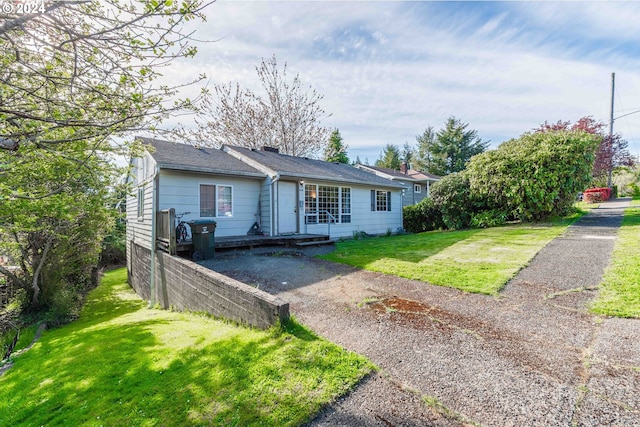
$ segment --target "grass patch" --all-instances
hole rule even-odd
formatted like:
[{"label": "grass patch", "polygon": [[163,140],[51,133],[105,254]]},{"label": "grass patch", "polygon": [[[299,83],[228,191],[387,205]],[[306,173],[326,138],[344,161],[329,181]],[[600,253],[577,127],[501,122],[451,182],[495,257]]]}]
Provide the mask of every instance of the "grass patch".
[{"label": "grass patch", "polygon": [[292,321],[281,327],[263,331],[236,326],[202,315],[151,309],[126,285],[126,269],[118,269],[106,274],[100,286],[92,292],[78,320],[66,326],[45,332],[31,350],[15,358],[13,367],[0,378],[0,419],[3,425],[21,426],[44,425],[132,425],[140,426],[189,425],[260,425],[275,426],[298,425],[306,421],[325,404],[347,391],[374,368],[366,359],[319,338],[302,326]]},{"label": "grass patch", "polygon": [[530,224],[456,231],[437,231],[418,234],[376,238],[365,240],[337,242],[335,251],[320,257],[331,261],[348,264],[360,268],[427,282],[436,285],[451,287],[470,292],[488,294],[495,294],[551,240],[563,233],[567,226],[581,215],[575,215],[571,218],[549,224]]},{"label": "grass patch", "polygon": [[632,208],[626,209],[621,226],[618,232],[617,238],[610,264],[605,271],[598,294],[591,307],[593,312],[606,315],[629,318],[640,318],[640,204],[635,200]]}]

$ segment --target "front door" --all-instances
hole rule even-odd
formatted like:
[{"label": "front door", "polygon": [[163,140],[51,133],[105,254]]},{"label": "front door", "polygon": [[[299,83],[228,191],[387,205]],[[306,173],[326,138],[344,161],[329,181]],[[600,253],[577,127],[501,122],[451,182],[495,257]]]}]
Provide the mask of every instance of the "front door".
[{"label": "front door", "polygon": [[279,234],[291,234],[297,232],[297,182],[292,182],[280,181],[278,184],[278,216],[279,226],[278,230]]}]

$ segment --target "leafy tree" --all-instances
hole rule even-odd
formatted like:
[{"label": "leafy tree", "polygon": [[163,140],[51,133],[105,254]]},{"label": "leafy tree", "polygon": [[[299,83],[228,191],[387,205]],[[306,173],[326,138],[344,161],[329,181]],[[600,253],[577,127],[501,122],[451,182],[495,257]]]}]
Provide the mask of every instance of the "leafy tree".
[{"label": "leafy tree", "polygon": [[[9,253],[14,259],[19,260],[20,272],[15,273],[0,266],[0,271],[31,292],[33,306],[54,306],[60,293],[55,292],[65,285],[75,286],[86,277],[97,262],[102,238],[113,223],[109,211],[105,206],[112,177],[116,168],[107,164],[97,156],[85,154],[92,146],[92,142],[82,141],[68,142],[63,145],[64,151],[51,151],[41,149],[34,144],[25,144],[15,153],[0,152],[0,163],[4,163],[17,155],[19,161],[9,163],[3,182],[6,187],[19,189],[19,194],[14,197],[4,197],[0,207],[0,250]],[[84,155],[84,161],[80,166],[75,159]],[[58,192],[60,180],[64,181],[64,188]]]},{"label": "leafy tree", "polygon": [[335,129],[331,134],[328,145],[325,149],[324,156],[324,160],[331,162],[335,162],[348,164],[349,160],[346,152],[347,146],[343,144],[343,140],[338,129]]},{"label": "leafy tree", "polygon": [[400,170],[401,163],[400,156],[401,158],[400,150],[397,145],[387,144],[383,149],[378,160],[377,159],[374,166],[382,167],[395,170]]},{"label": "leafy tree", "polygon": [[44,2],[44,13],[3,15],[4,22],[0,26],[0,149],[15,150],[23,144],[35,144],[55,150],[57,145],[87,138],[106,138],[125,131],[143,130],[156,126],[168,115],[191,105],[189,100],[166,102],[166,98],[176,93],[177,87],[155,85],[155,81],[161,76],[162,68],[177,58],[192,57],[197,51],[189,42],[189,35],[182,32],[183,21],[204,17],[201,12],[203,5],[198,1],[175,2],[168,1],[140,2],[103,1],[61,2]]},{"label": "leafy tree", "polygon": [[[30,291],[32,307],[50,309],[56,316],[68,314],[79,300],[83,290],[90,286],[93,268],[97,265],[102,239],[113,225],[113,216],[107,206],[112,193],[109,189],[121,172],[109,159],[114,155],[135,155],[140,148],[126,139],[127,132],[153,128],[169,115],[194,105],[188,100],[170,100],[178,88],[156,84],[163,66],[180,57],[190,57],[196,54],[188,35],[182,32],[183,21],[203,17],[201,2],[184,1],[124,2],[114,0],[107,2],[47,2],[43,13],[7,15],[0,27],[0,252],[10,254],[21,269],[16,273],[0,266],[0,271]],[[110,136],[125,136],[123,143],[114,143]]]},{"label": "leafy tree", "polygon": [[436,131],[431,127],[427,127],[422,135],[416,136],[417,146],[416,152],[414,160],[416,170],[417,169],[431,173],[432,168],[433,152],[435,145]]},{"label": "leafy tree", "polygon": [[[613,170],[617,167],[622,166],[633,166],[634,162],[633,158],[628,150],[628,142],[622,139],[620,134],[609,135],[606,131],[606,124],[600,121],[597,121],[590,116],[585,116],[572,125],[570,121],[561,121],[551,124],[546,122],[533,131],[537,132],[545,132],[561,130],[582,131],[598,136],[601,141],[597,150],[593,168],[593,176],[595,180],[601,181],[601,185],[611,186],[611,178]],[[605,185],[602,181],[606,181]]]},{"label": "leafy tree", "polygon": [[482,141],[477,135],[477,131],[473,130],[467,130],[468,124],[463,123],[454,117],[450,117],[445,124],[445,128],[437,132],[434,143],[430,151],[431,155],[431,164],[430,168],[427,172],[437,175],[443,176],[452,173],[462,171],[471,157],[485,151],[488,146],[488,142]]},{"label": "leafy tree", "polygon": [[304,90],[298,73],[290,82],[287,77],[287,64],[279,71],[275,55],[267,60],[263,59],[261,63],[256,69],[265,95],[261,95],[248,89],[242,89],[240,83],[215,86],[215,100],[207,93],[207,101],[201,118],[197,120],[199,130],[189,136],[204,144],[208,144],[212,141],[215,145],[228,144],[250,148],[259,148],[266,146],[278,148],[281,153],[298,156],[316,157],[325,146],[330,130],[320,125],[321,120],[326,114],[320,105],[323,97],[313,89]]}]

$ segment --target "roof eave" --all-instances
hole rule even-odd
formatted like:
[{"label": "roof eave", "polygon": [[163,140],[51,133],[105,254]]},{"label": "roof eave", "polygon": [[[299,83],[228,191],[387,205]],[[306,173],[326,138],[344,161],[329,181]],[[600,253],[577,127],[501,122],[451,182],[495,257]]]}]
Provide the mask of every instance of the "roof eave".
[{"label": "roof eave", "polygon": [[158,167],[162,169],[176,170],[177,171],[194,172],[223,175],[234,176],[240,176],[245,177],[258,178],[263,179],[267,177],[265,174],[240,171],[219,170],[221,169],[204,168],[182,165],[178,165],[162,163],[158,163]]},{"label": "roof eave", "polygon": [[387,183],[369,182],[357,180],[348,179],[334,178],[323,176],[312,175],[304,174],[300,174],[284,172],[279,172],[280,178],[292,178],[304,180],[319,181],[333,182],[338,183],[356,185],[362,185],[376,187],[381,187],[399,189],[401,189],[405,186],[398,184],[391,182]]}]

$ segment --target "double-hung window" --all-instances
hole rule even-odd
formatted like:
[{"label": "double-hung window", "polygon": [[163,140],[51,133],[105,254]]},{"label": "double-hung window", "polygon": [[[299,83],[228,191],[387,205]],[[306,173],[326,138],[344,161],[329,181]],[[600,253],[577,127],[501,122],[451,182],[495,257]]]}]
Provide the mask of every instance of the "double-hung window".
[{"label": "double-hung window", "polygon": [[220,185],[200,184],[200,217],[233,217],[233,188],[230,186]]},{"label": "double-hung window", "polygon": [[391,211],[391,191],[375,190],[371,190],[371,211]]}]

